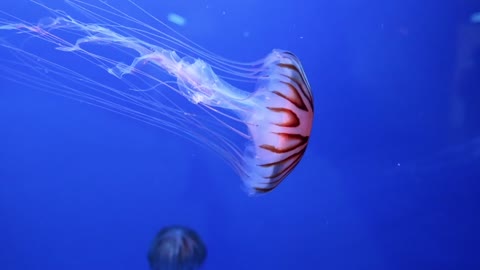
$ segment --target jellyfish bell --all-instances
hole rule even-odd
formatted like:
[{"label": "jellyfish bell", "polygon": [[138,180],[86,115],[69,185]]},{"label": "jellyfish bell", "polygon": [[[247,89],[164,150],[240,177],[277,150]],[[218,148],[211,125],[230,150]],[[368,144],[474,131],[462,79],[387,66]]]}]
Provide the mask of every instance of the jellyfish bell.
[{"label": "jellyfish bell", "polygon": [[203,264],[207,255],[207,250],[205,244],[197,233],[188,227],[175,225],[166,227],[159,231],[155,237],[148,251],[147,259],[152,270],[192,270],[199,269]]},{"label": "jellyfish bell", "polygon": [[[0,47],[10,50],[18,59],[2,63],[5,78],[50,92],[77,99],[164,129],[187,138],[218,153],[240,176],[248,193],[252,195],[266,193],[276,188],[293,170],[301,160],[307,148],[313,121],[313,98],[311,89],[299,59],[289,51],[274,50],[264,58],[251,63],[239,63],[213,54],[176,32],[130,0],[131,5],[143,12],[144,16],[153,19],[158,25],[152,26],[103,1],[95,5],[76,0],[70,0],[66,2],[94,22],[82,22],[65,13],[40,4],[53,14],[52,18],[33,24],[14,18],[0,21],[0,30],[10,30],[36,38],[34,42],[46,42],[62,53],[72,55],[122,82],[124,89],[93,77],[73,63],[62,63],[41,51],[32,51],[6,41],[0,42]],[[164,92],[169,89],[186,98],[202,114],[190,113],[185,106],[174,101]],[[23,70],[39,68],[48,72],[29,73]],[[108,48],[107,53],[98,47]],[[246,143],[239,143],[237,137]],[[251,89],[244,89],[247,84]]]}]

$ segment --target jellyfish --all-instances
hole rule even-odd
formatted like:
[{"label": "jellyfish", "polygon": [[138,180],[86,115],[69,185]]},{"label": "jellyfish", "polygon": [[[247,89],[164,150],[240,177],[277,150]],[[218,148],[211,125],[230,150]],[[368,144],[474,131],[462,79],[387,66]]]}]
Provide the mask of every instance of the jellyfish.
[{"label": "jellyfish", "polygon": [[151,270],[195,270],[200,268],[203,264],[207,255],[207,250],[205,245],[199,235],[193,230],[187,227],[174,225],[163,228],[157,234],[149,248],[147,257]]},{"label": "jellyfish", "polygon": [[[0,13],[5,19],[0,19],[0,31],[13,31],[29,38],[19,41],[10,35],[0,40],[0,48],[9,50],[14,60],[2,59],[0,63],[3,70],[2,76],[17,83],[74,99],[118,113],[174,133],[217,153],[240,177],[247,193],[253,195],[268,193],[277,187],[299,164],[307,148],[313,123],[314,107],[312,91],[299,58],[289,51],[274,49],[265,57],[256,61],[243,63],[224,58],[209,51],[177,32],[132,1],[127,2],[154,23],[150,24],[104,1],[100,1],[97,5],[79,0],[67,0],[68,5],[86,17],[81,20],[74,18],[63,11],[51,8],[41,3],[33,1],[47,10],[52,15],[34,24],[21,20],[10,14]],[[175,93],[186,99],[193,108],[175,100],[166,92]],[[92,70],[79,68],[86,63]],[[45,45],[53,51],[46,53]],[[65,57],[69,57],[67,61],[61,61]]]}]

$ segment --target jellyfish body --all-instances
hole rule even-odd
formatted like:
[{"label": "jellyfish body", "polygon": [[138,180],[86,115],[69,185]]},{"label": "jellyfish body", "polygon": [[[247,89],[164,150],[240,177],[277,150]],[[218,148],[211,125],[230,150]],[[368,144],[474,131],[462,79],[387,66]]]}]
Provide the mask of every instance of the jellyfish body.
[{"label": "jellyfish body", "polygon": [[199,269],[205,261],[207,254],[206,246],[198,234],[193,230],[184,226],[169,226],[160,230],[154,239],[148,251],[147,257],[151,270],[192,270]]},{"label": "jellyfish body", "polygon": [[298,58],[291,53],[282,51],[274,51],[265,61],[266,76],[259,78],[259,86],[252,98],[255,105],[246,117],[246,123],[253,123],[248,126],[252,137],[253,147],[253,154],[248,156],[248,176],[244,178],[244,182],[252,193],[266,193],[278,186],[292,171],[300,161],[306,151],[311,131],[313,120],[313,98],[309,85]]},{"label": "jellyfish body", "polygon": [[[266,57],[258,61],[242,64],[220,58],[185,42],[178,38],[174,38],[118,11],[104,2],[101,3],[142,28],[128,28],[96,13],[103,9],[75,0],[69,0],[70,4],[98,20],[108,22],[108,28],[99,23],[84,23],[53,9],[45,7],[57,16],[35,25],[22,22],[5,22],[0,25],[0,30],[14,30],[32,35],[55,45],[57,50],[75,54],[93,63],[115,77],[128,83],[129,88],[138,91],[122,91],[86,77],[79,71],[59,65],[52,61],[5,43],[0,44],[5,47],[41,66],[52,74],[69,78],[79,84],[86,82],[84,88],[101,92],[101,96],[63,84],[57,84],[43,77],[39,86],[64,95],[69,95],[148,123],[168,129],[175,133],[182,133],[198,143],[216,151],[239,173],[249,194],[259,194],[269,192],[279,185],[293,170],[300,161],[306,151],[312,126],[314,109],[311,89],[299,59],[292,53],[275,49]],[[221,134],[201,120],[179,109],[165,106],[157,92],[160,87],[168,88],[187,98],[191,103],[200,106],[218,124],[247,140],[243,148],[228,137]],[[107,55],[103,55],[91,49],[91,45],[107,46],[113,49],[130,50],[131,63],[117,60]],[[253,83],[254,92],[240,89],[227,82],[228,77],[236,77]],[[128,82],[128,76],[150,82],[152,91],[144,91],[134,83]],[[115,98],[161,115],[155,117],[128,106],[119,105]],[[176,80],[176,86],[158,77],[160,70]],[[10,75],[22,76],[10,67]],[[208,65],[202,58],[191,55],[202,56],[212,63]],[[246,130],[236,127],[237,123],[243,124]],[[172,120],[167,121],[159,117],[166,117]],[[150,35],[144,28],[155,33]]]}]

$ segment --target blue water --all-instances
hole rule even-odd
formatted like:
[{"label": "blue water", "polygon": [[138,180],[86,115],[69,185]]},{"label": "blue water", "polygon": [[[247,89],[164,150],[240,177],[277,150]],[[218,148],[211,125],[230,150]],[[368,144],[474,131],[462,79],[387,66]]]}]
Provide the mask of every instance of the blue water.
[{"label": "blue water", "polygon": [[[150,242],[159,229],[170,224],[182,224],[195,229],[205,241],[209,254],[203,269],[480,269],[479,249],[480,135],[480,62],[477,55],[480,45],[480,25],[469,21],[473,12],[480,12],[480,4],[467,1],[292,1],[288,0],[272,1],[144,1],[135,1],[165,22],[171,12],[186,18],[184,26],[172,25],[177,30],[204,47],[229,59],[249,61],[263,57],[274,48],[290,50],[301,59],[315,98],[315,121],[308,149],[301,163],[279,187],[265,196],[250,198],[242,191],[240,179],[217,155],[170,133],[98,108],[22,86],[0,76],[0,270],[57,269],[148,269],[146,255]],[[49,14],[29,1],[20,0],[13,3],[0,3],[0,10],[33,23]],[[44,0],[49,6],[69,10],[62,1]],[[11,58],[10,51],[0,48],[0,58]],[[0,32],[0,40],[13,33]]]}]

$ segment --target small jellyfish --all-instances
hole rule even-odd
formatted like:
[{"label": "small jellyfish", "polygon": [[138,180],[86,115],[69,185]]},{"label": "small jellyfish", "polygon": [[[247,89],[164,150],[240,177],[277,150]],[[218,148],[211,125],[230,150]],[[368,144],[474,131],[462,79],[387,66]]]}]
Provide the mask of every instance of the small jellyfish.
[{"label": "small jellyfish", "polygon": [[183,226],[168,226],[159,231],[154,240],[148,252],[148,259],[151,270],[192,270],[199,269],[202,265],[206,257],[207,253],[205,245],[197,233],[193,230]]}]

